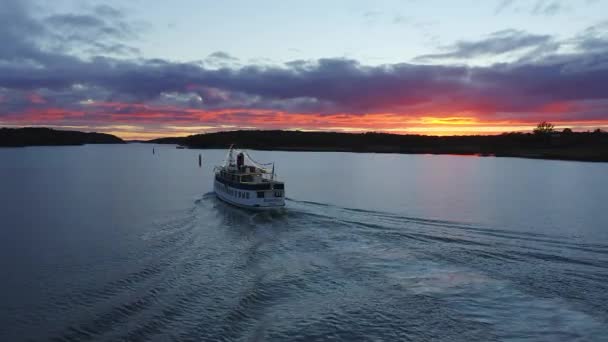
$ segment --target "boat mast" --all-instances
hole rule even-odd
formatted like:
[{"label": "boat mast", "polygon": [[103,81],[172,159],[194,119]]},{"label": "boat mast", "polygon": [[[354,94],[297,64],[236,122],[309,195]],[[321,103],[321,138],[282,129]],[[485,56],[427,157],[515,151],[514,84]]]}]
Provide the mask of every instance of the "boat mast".
[{"label": "boat mast", "polygon": [[231,144],[229,148],[228,157],[227,155],[226,165],[224,166],[228,167],[231,166],[233,158],[233,154],[234,144]]},{"label": "boat mast", "polygon": [[271,180],[274,180],[274,161],[272,164],[272,167]]}]

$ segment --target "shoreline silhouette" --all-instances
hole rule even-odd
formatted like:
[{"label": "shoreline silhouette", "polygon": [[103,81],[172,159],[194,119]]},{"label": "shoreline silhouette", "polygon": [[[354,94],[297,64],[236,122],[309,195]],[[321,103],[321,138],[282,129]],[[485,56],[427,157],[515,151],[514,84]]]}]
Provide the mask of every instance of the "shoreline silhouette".
[{"label": "shoreline silhouette", "polygon": [[190,148],[205,149],[225,148],[231,144],[245,148],[263,150],[382,153],[419,154],[442,154],[508,157],[603,162],[608,162],[608,133],[599,131],[591,132],[574,132],[566,130],[562,132],[552,132],[548,134],[518,133],[507,133],[498,135],[450,136],[404,135],[381,133],[358,133],[312,132],[273,130],[242,130],[192,135],[187,137],[174,137],[154,139],[147,142],[158,144],[176,144]]}]

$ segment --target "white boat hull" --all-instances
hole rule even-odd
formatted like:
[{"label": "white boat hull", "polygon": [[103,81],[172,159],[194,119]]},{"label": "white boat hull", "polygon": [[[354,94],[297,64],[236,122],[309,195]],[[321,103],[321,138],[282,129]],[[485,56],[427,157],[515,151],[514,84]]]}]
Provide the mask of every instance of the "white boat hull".
[{"label": "white boat hull", "polygon": [[[250,190],[246,190],[232,187],[226,184],[221,183],[216,180],[214,182],[214,191],[217,197],[227,203],[243,208],[258,210],[266,210],[279,209],[285,207],[284,194],[283,190],[266,190],[262,191]],[[263,193],[263,197],[259,197],[259,193]]]}]

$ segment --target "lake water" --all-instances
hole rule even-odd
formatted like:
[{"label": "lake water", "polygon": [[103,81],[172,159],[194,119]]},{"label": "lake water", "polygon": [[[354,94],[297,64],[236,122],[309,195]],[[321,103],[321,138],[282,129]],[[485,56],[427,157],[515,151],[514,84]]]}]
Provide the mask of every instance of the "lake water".
[{"label": "lake water", "polygon": [[[275,161],[277,173],[286,183],[287,209],[278,213],[254,213],[224,205],[212,193],[212,168],[226,156],[223,150],[179,150],[172,146],[157,146],[155,155],[150,144],[0,149],[0,341],[42,340],[71,341],[101,340],[280,341],[368,340],[372,341],[421,340],[466,341],[599,341],[608,339],[608,164],[500,158],[413,155],[253,151],[252,156],[261,161]],[[203,153],[203,168],[198,168],[198,154]]]}]

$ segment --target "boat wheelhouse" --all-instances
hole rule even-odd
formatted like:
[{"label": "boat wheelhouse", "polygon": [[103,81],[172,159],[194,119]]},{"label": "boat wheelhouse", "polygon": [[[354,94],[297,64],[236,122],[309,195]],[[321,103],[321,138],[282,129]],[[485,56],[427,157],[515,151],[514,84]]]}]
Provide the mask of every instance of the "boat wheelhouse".
[{"label": "boat wheelhouse", "polygon": [[[217,197],[226,202],[236,206],[254,209],[273,209],[285,207],[285,187],[283,182],[276,180],[276,176],[274,172],[274,164],[263,164],[255,162],[245,151],[236,150],[231,146],[224,165],[215,167],[214,191]],[[267,168],[272,165],[271,171]]]}]

